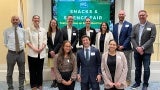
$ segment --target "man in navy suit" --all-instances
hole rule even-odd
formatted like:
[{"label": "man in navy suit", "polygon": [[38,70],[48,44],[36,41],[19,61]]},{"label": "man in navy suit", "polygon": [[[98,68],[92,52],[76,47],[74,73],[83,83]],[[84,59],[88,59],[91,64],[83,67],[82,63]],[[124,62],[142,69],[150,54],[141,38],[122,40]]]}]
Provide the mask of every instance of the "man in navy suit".
[{"label": "man in navy suit", "polygon": [[76,27],[72,26],[73,22],[73,16],[72,15],[68,15],[67,18],[67,25],[65,26],[61,29],[63,34],[63,41],[67,40],[71,42],[72,47],[72,51],[75,53],[77,50],[76,45],[78,42],[78,31]]},{"label": "man in navy suit", "polygon": [[118,14],[119,20],[119,22],[114,25],[113,31],[113,35],[115,40],[118,44],[118,49],[119,51],[123,51],[125,55],[127,60],[128,70],[127,76],[126,81],[127,79],[127,84],[130,85],[131,79],[131,68],[132,64],[131,57],[132,50],[131,45],[131,41],[130,37],[132,29],[132,24],[128,22],[125,20],[124,20],[126,15],[125,14],[124,10],[120,10]]},{"label": "man in navy suit", "polygon": [[89,86],[91,86],[92,90],[100,90],[99,83],[101,80],[101,59],[99,50],[91,46],[90,45],[91,41],[89,36],[86,35],[82,36],[81,41],[82,39],[83,49],[80,49],[77,53],[77,63],[78,71],[78,75],[77,80],[81,82],[81,90],[89,90]]}]

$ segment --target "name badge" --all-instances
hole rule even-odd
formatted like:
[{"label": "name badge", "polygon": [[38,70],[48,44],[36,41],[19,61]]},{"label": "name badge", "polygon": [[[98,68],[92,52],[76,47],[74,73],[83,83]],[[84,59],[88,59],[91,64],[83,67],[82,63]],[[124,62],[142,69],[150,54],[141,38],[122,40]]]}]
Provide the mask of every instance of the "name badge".
[{"label": "name badge", "polygon": [[67,62],[69,63],[70,62],[68,58]]},{"label": "name badge", "polygon": [[73,36],[76,36],[76,33],[73,33]]},{"label": "name badge", "polygon": [[147,31],[151,31],[151,28],[147,28]]},{"label": "name badge", "polygon": [[125,27],[129,27],[129,25],[125,25]]},{"label": "name badge", "polygon": [[90,30],[90,32],[93,32],[93,30]]},{"label": "name badge", "polygon": [[91,52],[91,56],[95,56],[95,52]]}]

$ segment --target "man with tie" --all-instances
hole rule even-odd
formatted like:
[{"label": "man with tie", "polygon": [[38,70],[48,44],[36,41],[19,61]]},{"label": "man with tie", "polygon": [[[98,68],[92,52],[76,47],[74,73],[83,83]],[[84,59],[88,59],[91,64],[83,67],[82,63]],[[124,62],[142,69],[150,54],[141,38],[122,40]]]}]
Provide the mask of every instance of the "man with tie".
[{"label": "man with tie", "polygon": [[126,57],[127,61],[128,69],[127,76],[126,80],[128,85],[129,86],[131,82],[131,69],[132,65],[131,52],[132,54],[131,42],[130,44],[131,40],[130,37],[132,29],[132,24],[125,20],[124,21],[126,14],[125,16],[125,12],[124,10],[120,10],[118,14],[119,22],[114,25],[113,31],[113,35],[115,40],[118,44],[118,49],[119,51],[123,51]]},{"label": "man with tie", "polygon": [[133,45],[134,51],[135,67],[136,67],[135,72],[135,82],[137,83],[133,84],[132,89],[134,89],[140,86],[141,81],[142,67],[142,63],[144,68],[143,81],[143,85],[142,90],[147,90],[148,84],[149,86],[148,80],[149,82],[150,72],[150,61],[151,55],[153,52],[153,44],[155,40],[156,36],[156,29],[155,24],[151,23],[152,22],[147,21],[147,11],[143,10],[140,10],[138,13],[139,20],[140,22],[138,24],[134,25],[131,35],[131,41]]},{"label": "man with tie", "polygon": [[77,78],[81,83],[81,90],[89,90],[90,87],[88,86],[91,86],[92,90],[100,90],[99,83],[101,80],[101,61],[100,54],[99,50],[91,46],[90,45],[91,41],[89,36],[85,35],[83,37],[82,35],[81,41],[82,39],[83,49],[80,49],[77,53],[77,60],[78,74]]},{"label": "man with tie", "polygon": [[71,42],[72,48],[72,50],[75,54],[77,50],[76,46],[78,42],[78,32],[77,28],[72,25],[73,23],[73,16],[72,15],[68,15],[67,18],[67,25],[65,26],[61,29],[62,31],[63,37],[63,41],[67,40]]},{"label": "man with tie", "polygon": [[25,32],[23,28],[18,27],[20,21],[18,16],[12,16],[11,19],[12,27],[8,28],[4,31],[4,43],[7,48],[8,48],[8,52],[6,57],[7,59],[7,78],[8,90],[12,90],[14,89],[13,84],[13,79],[12,77],[15,64],[17,63],[19,72],[19,90],[24,90],[24,86],[25,72],[25,60],[24,49],[25,35],[24,37],[25,33]]}]

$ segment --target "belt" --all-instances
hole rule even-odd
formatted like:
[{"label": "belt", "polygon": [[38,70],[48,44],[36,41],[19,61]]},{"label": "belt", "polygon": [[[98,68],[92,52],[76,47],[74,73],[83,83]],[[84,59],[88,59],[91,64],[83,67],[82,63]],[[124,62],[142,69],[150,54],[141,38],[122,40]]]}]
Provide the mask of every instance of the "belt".
[{"label": "belt", "polygon": [[19,54],[23,52],[25,50],[23,50],[16,52],[17,51],[8,50],[8,52],[15,54]]}]

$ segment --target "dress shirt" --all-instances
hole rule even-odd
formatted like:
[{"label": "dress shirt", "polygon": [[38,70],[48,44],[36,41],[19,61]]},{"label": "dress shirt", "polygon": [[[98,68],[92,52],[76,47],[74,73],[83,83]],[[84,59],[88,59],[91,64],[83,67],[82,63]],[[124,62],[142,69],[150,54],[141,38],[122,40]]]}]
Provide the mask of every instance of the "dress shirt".
[{"label": "dress shirt", "polygon": [[118,45],[119,43],[119,38],[122,26],[123,26],[123,23],[119,23],[118,26]]},{"label": "dress shirt", "polygon": [[54,43],[56,32],[52,32],[52,40],[54,46]]},{"label": "dress shirt", "polygon": [[[26,31],[26,43],[31,43],[34,47],[39,48],[37,47],[42,47],[43,44],[45,44],[46,46],[47,42],[47,33],[45,29],[41,27],[37,30],[34,26],[29,27]],[[32,51],[34,50],[29,47],[28,50],[28,55],[32,57],[36,57],[34,58],[38,57],[38,53],[34,51]],[[46,50],[45,47],[41,53],[40,52],[40,57],[41,59],[46,57]]]},{"label": "dress shirt", "polygon": [[86,49],[88,49],[88,52],[89,56],[88,54],[89,58],[90,61],[90,54],[91,50],[90,52],[90,47],[86,48],[84,48],[84,54],[86,59]]},{"label": "dress shirt", "polygon": [[[4,43],[7,48],[12,51],[16,51],[15,44],[15,27],[11,27],[7,29],[4,31]],[[16,29],[18,35],[19,45],[20,51],[24,49],[25,37],[25,30],[23,28],[17,27],[17,31]]]},{"label": "dress shirt", "polygon": [[90,30],[86,30],[86,35],[90,37]]},{"label": "dress shirt", "polygon": [[139,31],[139,46],[141,46],[141,39],[142,33],[144,29],[146,23],[144,24],[140,24]]},{"label": "dress shirt", "polygon": [[71,43],[72,30],[72,28],[70,28],[67,26],[68,39]]}]

